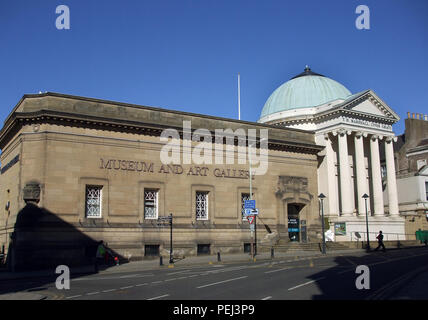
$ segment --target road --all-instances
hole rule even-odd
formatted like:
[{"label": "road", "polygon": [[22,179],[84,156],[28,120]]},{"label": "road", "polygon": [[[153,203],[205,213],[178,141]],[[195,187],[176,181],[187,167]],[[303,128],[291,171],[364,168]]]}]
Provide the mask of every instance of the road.
[{"label": "road", "polygon": [[[47,293],[49,298],[72,300],[120,300],[124,299],[153,300],[287,300],[350,299],[394,299],[394,294],[406,287],[413,276],[428,264],[428,248],[421,247],[412,249],[392,250],[385,252],[357,253],[299,259],[291,258],[268,261],[208,264],[148,270],[137,272],[103,273],[80,276],[72,279],[69,290],[56,290],[54,278],[41,279],[1,280],[2,292],[22,290]],[[355,271],[358,265],[366,265],[369,269],[369,289],[357,289],[355,283],[358,276]],[[428,294],[423,293],[422,298],[428,300]]]}]

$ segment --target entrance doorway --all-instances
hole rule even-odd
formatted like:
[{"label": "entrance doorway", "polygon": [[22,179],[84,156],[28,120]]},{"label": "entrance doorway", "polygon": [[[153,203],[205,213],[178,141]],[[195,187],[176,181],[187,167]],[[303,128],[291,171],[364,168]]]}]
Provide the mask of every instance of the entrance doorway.
[{"label": "entrance doorway", "polygon": [[300,219],[300,212],[304,206],[305,205],[292,203],[293,204],[287,204],[288,220],[288,232],[290,241],[294,242],[298,242],[301,240]]}]

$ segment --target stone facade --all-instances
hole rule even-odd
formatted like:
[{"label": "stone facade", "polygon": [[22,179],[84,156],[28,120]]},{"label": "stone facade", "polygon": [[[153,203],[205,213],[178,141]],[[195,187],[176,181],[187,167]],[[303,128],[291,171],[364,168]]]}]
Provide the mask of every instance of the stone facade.
[{"label": "stone facade", "polygon": [[[404,217],[406,221],[405,225],[406,231],[410,238],[414,239],[416,230],[428,230],[428,116],[408,112],[405,121],[405,133],[397,137],[399,139],[394,144],[394,151],[396,166],[398,197],[400,211],[400,215]],[[381,155],[383,161],[385,156]]]},{"label": "stone facade", "polygon": [[[257,238],[262,242],[268,230],[263,224],[282,238],[287,238],[287,204],[301,205],[300,217],[307,225],[307,241],[319,241],[320,222],[317,195],[317,153],[324,148],[317,146],[312,132],[161,109],[52,93],[25,95],[9,115],[0,134],[2,173],[0,177],[0,203],[3,207],[0,217],[0,243],[5,249],[14,248],[13,263],[18,267],[23,267],[31,261],[35,267],[58,263],[78,264],[89,260],[92,255],[90,249],[100,240],[104,240],[112,250],[126,260],[141,259],[150,246],[158,246],[161,254],[170,246],[169,226],[163,226],[155,219],[173,214],[173,241],[175,254],[193,255],[198,253],[198,245],[209,245],[209,252],[243,252],[245,244],[251,242],[248,222],[242,217],[241,206],[242,194],[249,194],[249,180],[248,163],[238,163],[239,147],[235,144],[232,158],[223,158],[224,163],[199,164],[193,163],[163,164],[159,155],[166,143],[159,138],[164,129],[171,128],[178,131],[181,137],[176,143],[183,158],[185,153],[186,133],[183,129],[183,121],[190,121],[192,129],[204,128],[213,133],[218,129],[267,130],[269,135],[268,152],[268,170],[264,175],[253,175],[252,189],[260,214]],[[100,189],[100,218],[88,217],[88,186]],[[156,190],[156,215],[154,220],[145,217],[145,190]],[[196,192],[207,193],[208,218],[203,221],[196,218]],[[193,147],[198,146],[198,141],[186,141]],[[216,147],[226,147],[224,141]]]}]

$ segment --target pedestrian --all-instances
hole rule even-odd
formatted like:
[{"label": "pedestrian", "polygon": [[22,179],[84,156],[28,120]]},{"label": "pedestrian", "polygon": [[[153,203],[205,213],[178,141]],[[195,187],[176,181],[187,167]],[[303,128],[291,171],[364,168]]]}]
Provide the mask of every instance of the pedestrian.
[{"label": "pedestrian", "polygon": [[106,251],[102,240],[98,242],[98,246],[96,251],[95,268],[96,272],[98,272],[98,267],[99,265],[104,263],[104,262]]},{"label": "pedestrian", "polygon": [[376,237],[378,241],[378,247],[374,250],[376,251],[381,247],[382,247],[382,251],[384,252],[386,251],[383,241],[383,236],[382,231],[379,231],[379,233],[377,237]]}]

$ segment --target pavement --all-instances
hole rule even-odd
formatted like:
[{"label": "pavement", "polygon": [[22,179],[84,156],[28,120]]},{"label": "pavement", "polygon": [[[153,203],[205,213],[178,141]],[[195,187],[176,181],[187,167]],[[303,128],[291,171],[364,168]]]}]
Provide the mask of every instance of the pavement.
[{"label": "pavement", "polygon": [[[254,261],[249,254],[222,254],[219,262],[217,255],[194,256],[176,260],[173,265],[169,265],[168,258],[163,259],[164,264],[160,265],[158,258],[149,260],[136,261],[99,270],[98,274],[102,275],[119,273],[138,272],[152,270],[165,270],[176,267],[197,266],[245,262],[258,261],[272,261],[270,252],[259,252]],[[415,292],[424,292],[428,282],[428,269],[418,268],[409,276],[405,280],[410,284],[404,287],[400,286],[392,293],[388,291],[388,296],[394,299],[414,299]],[[42,270],[38,271],[16,272],[0,271],[0,281],[6,281],[29,278],[56,277],[54,270]],[[36,292],[13,292],[0,295],[0,300],[35,300],[52,299],[48,293]],[[306,251],[299,251],[297,252],[276,252],[273,260],[291,257],[295,259],[317,257],[323,256],[320,252]],[[344,250],[327,251],[326,256],[332,257],[351,254],[364,253],[363,249],[348,249]],[[70,268],[71,276],[75,276],[95,273],[94,266],[83,266],[85,267]],[[426,299],[426,297],[421,296],[421,299]],[[407,250],[405,249],[394,249],[397,250]],[[389,291],[391,291],[391,286],[389,286]]]}]

